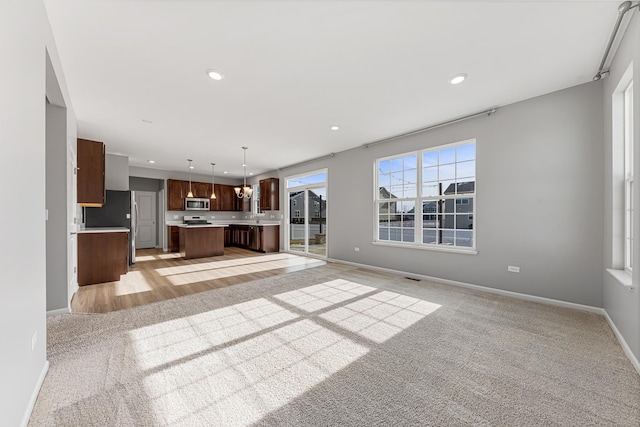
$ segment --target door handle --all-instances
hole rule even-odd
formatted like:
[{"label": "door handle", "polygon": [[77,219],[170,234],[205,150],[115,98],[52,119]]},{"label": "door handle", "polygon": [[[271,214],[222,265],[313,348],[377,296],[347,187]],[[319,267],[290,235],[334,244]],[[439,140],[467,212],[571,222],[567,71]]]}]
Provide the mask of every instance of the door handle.
[{"label": "door handle", "polygon": [[138,230],[139,217],[139,213],[137,203],[134,203],[135,213],[135,234],[137,234]]}]

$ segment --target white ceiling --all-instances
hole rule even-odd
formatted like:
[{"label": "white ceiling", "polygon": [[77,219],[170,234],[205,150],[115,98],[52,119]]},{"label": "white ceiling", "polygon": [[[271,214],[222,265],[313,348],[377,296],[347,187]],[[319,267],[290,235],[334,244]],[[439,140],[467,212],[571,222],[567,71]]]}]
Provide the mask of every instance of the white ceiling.
[{"label": "white ceiling", "polygon": [[[590,81],[596,72],[617,15],[618,1],[386,1],[234,0],[230,1],[182,0],[45,0],[78,124],[79,137],[104,141],[110,153],[127,155],[131,165],[186,172],[188,157],[194,160],[195,172],[210,174],[210,162],[216,162],[216,175],[227,169],[231,176],[242,176],[242,146],[247,145],[248,171],[261,173],[496,106],[500,106]],[[204,73],[211,67],[222,70],[226,77],[218,83]],[[456,87],[448,83],[450,76],[467,72],[469,79]],[[330,131],[332,125],[340,125],[340,131]]]}]

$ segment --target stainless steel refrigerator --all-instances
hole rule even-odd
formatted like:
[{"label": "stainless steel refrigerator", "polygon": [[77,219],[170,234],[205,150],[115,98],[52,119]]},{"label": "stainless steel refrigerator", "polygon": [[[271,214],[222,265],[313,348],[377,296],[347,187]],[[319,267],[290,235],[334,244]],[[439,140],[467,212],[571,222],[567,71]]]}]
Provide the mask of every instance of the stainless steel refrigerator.
[{"label": "stainless steel refrigerator", "polygon": [[129,229],[129,265],[135,263],[135,244],[137,228],[137,206],[135,200],[135,192],[129,191],[124,191],[106,190],[106,201],[102,208],[92,207],[85,208],[85,227],[125,227]]}]

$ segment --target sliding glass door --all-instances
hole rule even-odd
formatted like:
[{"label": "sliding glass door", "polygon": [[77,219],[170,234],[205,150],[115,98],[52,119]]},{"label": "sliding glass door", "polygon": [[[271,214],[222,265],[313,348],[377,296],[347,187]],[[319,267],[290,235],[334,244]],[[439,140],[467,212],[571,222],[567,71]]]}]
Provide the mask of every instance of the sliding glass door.
[{"label": "sliding glass door", "polygon": [[326,172],[314,174],[290,178],[286,180],[288,200],[288,208],[287,213],[288,227],[287,250],[291,252],[327,258],[327,199]]},{"label": "sliding glass door", "polygon": [[300,191],[289,191],[289,211],[290,215],[289,220],[289,250],[293,252],[301,252],[306,254],[307,250],[307,233],[306,224],[307,226],[305,211],[306,192],[304,190]]}]

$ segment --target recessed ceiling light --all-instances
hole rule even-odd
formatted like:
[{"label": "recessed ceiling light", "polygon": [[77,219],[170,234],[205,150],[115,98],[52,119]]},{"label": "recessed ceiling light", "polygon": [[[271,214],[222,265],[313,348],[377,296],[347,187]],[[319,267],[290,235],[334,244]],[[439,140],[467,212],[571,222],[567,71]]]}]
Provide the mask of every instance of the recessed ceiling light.
[{"label": "recessed ceiling light", "polygon": [[454,85],[462,83],[468,76],[466,73],[461,73],[451,77],[450,82],[450,83]]},{"label": "recessed ceiling light", "polygon": [[148,163],[153,164],[156,162],[153,160],[148,160]]},{"label": "recessed ceiling light", "polygon": [[334,131],[335,131],[339,130],[339,126],[334,126],[336,125],[332,126],[331,127],[330,129]]},{"label": "recessed ceiling light", "polygon": [[250,172],[249,175],[253,175],[253,172]]},{"label": "recessed ceiling light", "polygon": [[208,69],[206,72],[209,77],[214,80],[218,81],[223,79],[224,78],[224,74],[220,71],[215,69]]},{"label": "recessed ceiling light", "polygon": [[225,171],[222,173],[227,174],[228,174],[228,171]]},{"label": "recessed ceiling light", "polygon": [[189,166],[189,169],[194,169],[194,166]]}]

